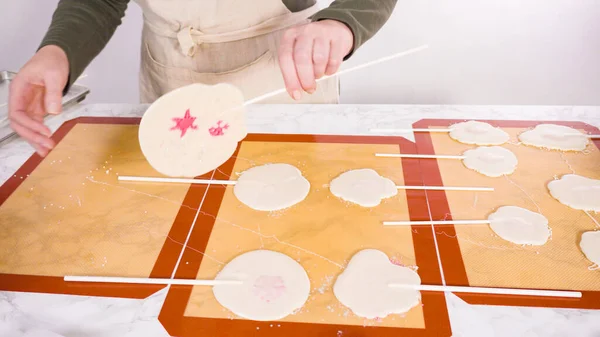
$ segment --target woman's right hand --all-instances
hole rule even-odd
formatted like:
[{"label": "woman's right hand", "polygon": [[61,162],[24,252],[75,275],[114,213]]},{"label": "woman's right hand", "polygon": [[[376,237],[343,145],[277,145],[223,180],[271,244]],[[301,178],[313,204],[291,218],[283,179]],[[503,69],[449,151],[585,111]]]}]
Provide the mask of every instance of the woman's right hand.
[{"label": "woman's right hand", "polygon": [[51,138],[51,131],[44,123],[44,117],[48,114],[59,114],[62,110],[62,98],[63,90],[67,83],[69,75],[69,63],[65,52],[57,46],[49,45],[40,49],[21,69],[10,84],[8,108],[11,127],[34,148],[39,155],[44,158],[55,145]]}]

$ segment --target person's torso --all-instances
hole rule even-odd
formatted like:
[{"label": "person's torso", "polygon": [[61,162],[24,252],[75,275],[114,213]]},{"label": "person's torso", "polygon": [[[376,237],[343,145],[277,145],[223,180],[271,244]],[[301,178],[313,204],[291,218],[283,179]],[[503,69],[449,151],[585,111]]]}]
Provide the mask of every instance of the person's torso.
[{"label": "person's torso", "polygon": [[171,27],[175,30],[182,27],[193,27],[207,34],[217,34],[246,29],[276,17],[305,10],[315,4],[317,0],[134,0],[141,6],[146,21],[150,21],[158,25]]},{"label": "person's torso", "polygon": [[[285,29],[308,22],[310,16],[319,9],[314,0],[136,0],[141,6],[144,16],[141,86],[143,101],[150,102],[173,89],[192,83],[202,83],[211,85],[219,83],[230,83],[242,90],[245,98],[250,99],[274,90],[284,87],[283,79],[279,68],[277,50],[280,38]],[[337,78],[319,84],[317,92],[311,95],[306,95],[301,101],[305,103],[336,103],[338,98]],[[274,103],[293,103],[286,92],[268,101]]]}]

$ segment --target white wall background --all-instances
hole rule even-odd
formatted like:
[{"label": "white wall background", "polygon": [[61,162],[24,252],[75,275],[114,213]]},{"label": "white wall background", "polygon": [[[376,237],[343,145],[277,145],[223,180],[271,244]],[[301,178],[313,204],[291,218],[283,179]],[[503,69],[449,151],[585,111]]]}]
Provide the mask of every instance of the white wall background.
[{"label": "white wall background", "polygon": [[[88,86],[92,91],[85,102],[118,103],[138,103],[138,71],[139,67],[141,26],[142,24],[141,11],[137,5],[132,3],[129,7],[125,20],[102,53],[92,63],[84,73],[88,76],[81,80],[81,84]],[[17,71],[32,55],[38,47],[50,23],[53,12],[59,0],[0,0],[0,70],[8,70]]]},{"label": "white wall background", "polygon": [[[583,105],[600,105],[600,0],[399,0],[394,15],[378,35],[364,46],[349,63],[356,64],[426,43],[430,45],[429,50],[358,73],[347,75],[342,80],[342,103],[496,104]],[[141,24],[141,12],[133,2],[123,23],[107,47],[86,71],[87,77],[80,81],[93,91],[86,102],[135,103],[138,98],[137,78]],[[57,0],[1,0],[0,5],[0,69],[18,70],[35,50],[46,29]]]}]

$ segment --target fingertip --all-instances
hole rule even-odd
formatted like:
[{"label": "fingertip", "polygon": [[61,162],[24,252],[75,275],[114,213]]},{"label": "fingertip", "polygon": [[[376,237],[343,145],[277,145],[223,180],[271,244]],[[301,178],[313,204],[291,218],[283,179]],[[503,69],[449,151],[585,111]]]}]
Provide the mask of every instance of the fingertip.
[{"label": "fingertip", "polygon": [[44,148],[44,147],[37,144],[31,144],[35,151],[40,157],[44,157],[47,155],[48,151],[48,150]]},{"label": "fingertip", "polygon": [[52,132],[51,131],[46,125],[42,124],[39,131],[40,134],[48,138],[50,138],[52,136]]},{"label": "fingertip", "polygon": [[309,94],[313,94],[316,90],[316,81],[313,81],[313,83],[309,85],[305,86],[302,86],[303,91],[304,91]]},{"label": "fingertip", "polygon": [[294,90],[291,95],[294,100],[299,101],[302,97],[302,93],[298,90]]},{"label": "fingertip", "polygon": [[[42,152],[43,152],[43,156],[49,155],[47,154],[54,149],[54,144],[52,143],[48,144],[44,144],[41,148]],[[49,145],[51,146],[46,146]]]},{"label": "fingertip", "polygon": [[331,76],[336,75],[334,74],[338,71],[337,70],[336,68],[328,67],[326,71],[325,70],[325,75],[327,76]]},{"label": "fingertip", "polygon": [[52,102],[48,104],[46,108],[46,111],[48,114],[57,115],[61,113],[61,108],[62,108],[61,104],[59,104],[55,102]]},{"label": "fingertip", "polygon": [[55,145],[53,141],[50,139],[43,141],[41,145],[46,149],[48,150],[52,150],[53,149]]}]

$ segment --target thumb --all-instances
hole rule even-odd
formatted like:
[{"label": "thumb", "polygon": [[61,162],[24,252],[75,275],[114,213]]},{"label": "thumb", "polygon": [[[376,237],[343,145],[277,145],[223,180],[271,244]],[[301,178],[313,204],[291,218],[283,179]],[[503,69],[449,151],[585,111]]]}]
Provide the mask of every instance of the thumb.
[{"label": "thumb", "polygon": [[56,115],[62,112],[62,101],[63,91],[66,84],[66,80],[61,78],[61,76],[57,76],[53,74],[49,74],[45,77],[44,82],[45,91],[44,98],[44,106],[47,113]]}]

